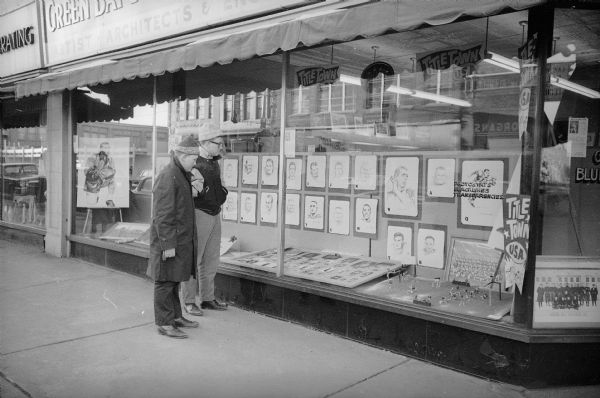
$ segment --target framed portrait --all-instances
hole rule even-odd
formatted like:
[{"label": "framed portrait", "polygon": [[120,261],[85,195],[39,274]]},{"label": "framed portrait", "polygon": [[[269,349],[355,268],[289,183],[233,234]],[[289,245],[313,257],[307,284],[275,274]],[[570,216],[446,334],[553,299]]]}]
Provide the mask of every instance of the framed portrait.
[{"label": "framed portrait", "polygon": [[417,264],[420,266],[443,269],[445,264],[446,239],[447,229],[446,225],[440,225],[420,224],[418,228],[416,244],[417,252]]},{"label": "framed portrait", "polygon": [[405,264],[415,264],[415,260],[413,248],[413,223],[395,222],[389,222],[387,229],[387,259],[394,261],[399,261]]},{"label": "framed portrait", "polygon": [[495,219],[498,214],[502,214],[503,208],[503,203],[502,196],[504,192],[504,182],[507,175],[507,163],[506,159],[494,159],[476,160],[463,160],[461,164],[461,173],[459,186],[457,188],[460,192],[459,221],[459,225],[485,229],[493,226]]},{"label": "framed portrait", "polygon": [[238,192],[234,191],[229,191],[227,198],[222,208],[222,216],[223,220],[229,221],[233,221],[238,222]]},{"label": "framed portrait", "polygon": [[300,198],[300,194],[294,193],[289,193],[285,195],[286,200],[285,203],[285,225],[291,228],[300,228],[301,205]]},{"label": "framed portrait", "polygon": [[502,283],[503,277],[503,271],[499,269],[502,252],[488,245],[487,242],[463,238],[453,238],[451,243],[449,255],[447,281],[455,282],[468,283],[469,286],[486,287],[495,275],[495,281]]},{"label": "framed portrait", "polygon": [[350,200],[347,198],[338,198],[329,198],[328,215],[329,215],[328,224],[328,232],[334,234],[345,235],[349,235],[350,231]]},{"label": "framed portrait", "polygon": [[242,192],[240,198],[240,221],[244,223],[249,223],[256,224],[256,208],[257,194],[253,192]]},{"label": "framed portrait", "polygon": [[278,165],[279,157],[271,155],[262,156],[261,163],[261,186],[272,186],[276,187],[278,184]]},{"label": "framed portrait", "polygon": [[455,180],[456,160],[452,158],[427,158],[426,173],[427,177],[426,182],[425,198],[429,201],[454,202],[454,188]]},{"label": "framed portrait", "polygon": [[349,187],[350,156],[346,155],[329,155],[329,161],[328,186],[330,190],[348,191]]},{"label": "framed portrait", "polygon": [[376,198],[363,198],[359,197],[355,199],[354,220],[354,235],[376,239],[377,237],[377,226],[378,204],[379,200]]},{"label": "framed portrait", "polygon": [[312,195],[306,195],[304,199],[304,229],[320,231],[324,231],[324,196]]},{"label": "framed portrait", "polygon": [[305,184],[306,189],[320,190],[324,190],[326,183],[326,173],[325,175],[327,157],[323,155],[308,155],[306,161]]},{"label": "framed portrait", "polygon": [[384,189],[384,196],[383,215],[391,217],[418,218],[420,209],[419,201],[421,166],[421,157],[390,156],[385,158]]},{"label": "framed portrait", "polygon": [[242,184],[248,186],[257,186],[258,182],[258,175],[259,161],[257,155],[242,155]]},{"label": "framed portrait", "polygon": [[286,185],[286,189],[291,190],[302,190],[302,182],[303,160],[300,156],[296,158],[286,158],[285,177]]},{"label": "framed portrait", "polygon": [[236,156],[236,158],[223,158],[223,164],[222,168],[223,184],[224,186],[230,188],[238,188],[238,168],[239,160]]},{"label": "framed portrait", "polygon": [[274,192],[261,192],[260,201],[260,220],[261,224],[273,225],[277,225],[277,208],[278,194]]},{"label": "framed portrait", "polygon": [[354,173],[353,177],[354,181],[354,189],[358,191],[373,191],[377,190],[378,162],[377,155],[357,155],[354,159]]}]

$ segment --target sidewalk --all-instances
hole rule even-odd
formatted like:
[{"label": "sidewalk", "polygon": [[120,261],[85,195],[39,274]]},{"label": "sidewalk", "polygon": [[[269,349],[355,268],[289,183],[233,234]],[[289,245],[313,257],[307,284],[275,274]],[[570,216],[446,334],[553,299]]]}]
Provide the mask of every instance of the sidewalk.
[{"label": "sidewalk", "polygon": [[150,281],[74,259],[57,259],[40,253],[38,249],[12,242],[0,240],[0,397],[55,397],[59,398],[106,397],[199,397],[222,398],[249,397],[381,398],[398,397],[482,397],[583,398],[600,396],[600,386],[533,390],[481,379],[293,324],[231,307],[225,312],[208,312],[198,319],[201,328],[189,330],[190,339],[177,340],[158,335],[154,326],[152,300],[153,288]]}]

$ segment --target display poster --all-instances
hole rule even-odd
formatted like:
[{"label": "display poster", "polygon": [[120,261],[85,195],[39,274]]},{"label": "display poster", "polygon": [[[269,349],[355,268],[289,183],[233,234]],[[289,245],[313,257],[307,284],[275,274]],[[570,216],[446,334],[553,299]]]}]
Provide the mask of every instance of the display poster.
[{"label": "display poster", "polygon": [[444,159],[430,158],[432,159],[427,159],[427,175],[426,196],[428,199],[439,198],[454,198],[455,168],[456,160],[448,158]]},{"label": "display poster", "polygon": [[78,166],[77,175],[77,207],[90,208],[129,208],[129,137],[110,138],[80,137],[78,141],[78,147],[77,162]]},{"label": "display poster", "polygon": [[372,191],[377,189],[377,155],[355,155],[354,170],[354,188],[358,190],[368,190]]},{"label": "display poster", "polygon": [[522,292],[523,282],[528,253],[530,214],[530,196],[522,195],[507,194],[504,201],[504,242],[505,274],[506,288],[510,287],[514,285]]},{"label": "display poster", "polygon": [[286,198],[285,207],[285,223],[287,226],[300,227],[300,194],[289,193],[284,197]]},{"label": "display poster", "polygon": [[464,225],[491,227],[497,214],[501,214],[502,210],[503,187],[505,167],[505,162],[502,160],[466,160],[462,162],[461,180],[456,192],[461,196],[460,217],[460,222]]},{"label": "display poster", "polygon": [[258,181],[258,173],[259,163],[258,156],[254,155],[243,155],[242,158],[243,167],[242,174],[242,184],[247,185],[257,185]]},{"label": "display poster", "polygon": [[100,239],[113,241],[117,243],[127,243],[135,241],[139,239],[149,230],[151,224],[139,223],[121,222],[117,222],[101,235],[100,234]]},{"label": "display poster", "polygon": [[238,188],[238,158],[223,158],[223,186],[230,188]]},{"label": "display poster", "polygon": [[302,186],[301,185],[302,172],[303,166],[303,162],[302,158],[287,158],[286,161],[286,189],[296,190],[300,190]]},{"label": "display poster", "polygon": [[329,220],[328,229],[329,233],[337,234],[342,235],[349,235],[350,229],[350,200],[341,200],[331,199],[329,202]]},{"label": "display poster", "polygon": [[600,324],[600,308],[598,304],[598,287],[600,283],[600,270],[597,263],[584,259],[579,259],[574,263],[564,258],[559,262],[553,262],[547,263],[542,259],[536,263],[534,294],[533,328],[598,328]]},{"label": "display poster", "polygon": [[377,231],[378,199],[374,198],[356,198],[355,203],[355,232],[368,235],[371,237],[376,237]]},{"label": "display poster", "polygon": [[307,158],[306,186],[306,188],[325,188],[326,170],[326,156],[318,155],[308,155]]},{"label": "display poster", "polygon": [[256,193],[242,192],[240,199],[241,204],[240,217],[240,221],[246,223],[256,223]]},{"label": "display poster", "polygon": [[385,194],[384,213],[388,215],[407,216],[414,217],[418,216],[418,195],[420,168],[420,159],[417,157],[387,157],[385,164],[385,185],[384,183]]},{"label": "display poster", "polygon": [[278,186],[279,157],[275,155],[269,155],[267,156],[262,156],[261,162],[261,185],[266,186]]},{"label": "display poster", "polygon": [[317,196],[305,195],[304,212],[304,227],[307,229],[320,230],[324,230],[324,196]]},{"label": "display poster", "polygon": [[387,258],[390,260],[399,261],[403,263],[410,264],[414,263],[413,258],[413,229],[412,225],[406,224],[400,225],[388,225],[387,234]]},{"label": "display poster", "polygon": [[484,242],[461,238],[453,238],[452,245],[449,256],[448,273],[447,280],[453,282],[458,282],[473,287],[488,287],[493,280],[496,283],[502,283],[504,275],[499,270],[502,251],[495,248]]},{"label": "display poster", "polygon": [[422,266],[443,269],[445,261],[445,248],[446,232],[444,228],[440,227],[434,227],[430,228],[426,227],[420,227],[417,236],[417,265]]},{"label": "display poster", "polygon": [[278,194],[273,192],[261,192],[260,218],[262,223],[277,224],[277,206]]},{"label": "display poster", "polygon": [[329,158],[329,188],[340,189],[348,189],[349,185],[350,156],[346,155],[331,155]]},{"label": "display poster", "polygon": [[223,220],[236,221],[238,220],[238,192],[234,191],[229,191],[225,202],[222,208],[222,214]]},{"label": "display poster", "polygon": [[588,118],[577,118],[569,117],[568,132],[568,141],[571,145],[570,150],[571,157],[585,158],[587,154],[586,150],[587,146],[588,124]]}]

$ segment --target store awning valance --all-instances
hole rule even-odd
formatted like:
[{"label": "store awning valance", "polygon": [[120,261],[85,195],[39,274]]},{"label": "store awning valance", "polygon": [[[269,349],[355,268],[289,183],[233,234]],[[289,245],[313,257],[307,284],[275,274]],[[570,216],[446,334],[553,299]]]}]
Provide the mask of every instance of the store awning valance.
[{"label": "store awning valance", "polygon": [[445,1],[391,0],[348,9],[339,9],[314,17],[299,17],[295,19],[274,23],[245,31],[239,29],[234,33],[209,34],[197,41],[177,48],[124,59],[99,61],[67,70],[44,75],[15,84],[17,98],[66,89],[71,90],[81,86],[91,86],[140,77],[158,76],[168,72],[174,72],[219,64],[228,64],[232,62],[294,49],[303,46],[308,47],[326,43],[347,41],[357,38],[368,38],[387,32],[400,32],[426,25],[440,25],[450,23],[462,17],[480,17],[497,14],[505,10],[522,10],[545,2],[545,0],[451,0]]}]

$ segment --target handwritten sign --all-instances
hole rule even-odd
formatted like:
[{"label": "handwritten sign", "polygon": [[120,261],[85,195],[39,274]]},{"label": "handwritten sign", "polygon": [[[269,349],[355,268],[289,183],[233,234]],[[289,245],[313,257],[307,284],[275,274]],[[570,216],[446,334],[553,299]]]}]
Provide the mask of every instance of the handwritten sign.
[{"label": "handwritten sign", "polygon": [[335,82],[339,77],[339,66],[334,66],[330,67],[313,67],[300,70],[296,73],[297,77],[298,85],[301,85],[305,87],[310,86],[316,84],[331,84]]},{"label": "handwritten sign", "polygon": [[506,288],[515,285],[522,292],[523,281],[528,252],[528,247],[530,228],[530,196],[507,194],[504,201],[504,255],[506,260],[505,271]]}]

